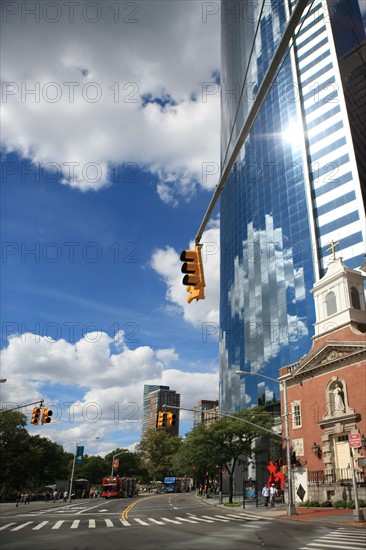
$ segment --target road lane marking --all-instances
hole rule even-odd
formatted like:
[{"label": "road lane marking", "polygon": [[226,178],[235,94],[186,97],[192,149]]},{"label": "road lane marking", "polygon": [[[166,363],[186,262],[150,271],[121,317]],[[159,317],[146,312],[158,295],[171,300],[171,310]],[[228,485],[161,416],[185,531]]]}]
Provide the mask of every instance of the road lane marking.
[{"label": "road lane marking", "polygon": [[106,526],[108,527],[112,527],[114,526],[113,522],[109,519],[105,519]]},{"label": "road lane marking", "polygon": [[229,518],[227,516],[215,515],[216,518],[220,518],[227,522],[231,521],[232,518],[227,519]]},{"label": "road lane marking", "polygon": [[64,520],[61,520],[57,521],[51,529],[59,529],[64,522]]},{"label": "road lane marking", "polygon": [[144,521],[139,518],[134,518],[134,522],[135,521],[140,524],[145,526],[149,525],[148,523]]},{"label": "road lane marking", "polygon": [[181,524],[181,522],[179,521],[174,520],[167,518],[164,517],[160,519],[164,520],[162,521],[169,522],[175,524]]},{"label": "road lane marking", "polygon": [[176,519],[184,522],[193,523],[198,523],[197,521],[191,520],[186,518],[178,517]]},{"label": "road lane marking", "polygon": [[150,521],[158,525],[163,525],[165,524],[161,521],[159,521],[153,518],[146,518]]},{"label": "road lane marking", "polygon": [[229,522],[231,521],[227,519],[218,519],[222,517],[220,516],[214,516],[214,518],[213,518],[209,516],[202,516],[202,517],[210,519],[214,519],[214,521]]},{"label": "road lane marking", "polygon": [[30,522],[27,522],[23,524],[21,524],[16,527],[10,530],[13,531],[17,531],[33,523],[33,521],[28,521]]},{"label": "road lane marking", "polygon": [[40,523],[36,526],[31,529],[33,530],[38,530],[45,526],[45,525],[49,523],[49,521],[44,521]]},{"label": "road lane marking", "polygon": [[95,519],[89,519],[88,527],[91,528],[95,528],[96,526]]},{"label": "road lane marking", "polygon": [[131,525],[128,521],[123,518],[120,519],[120,520],[123,525],[126,526],[131,526]]},{"label": "road lane marking", "polygon": [[212,523],[215,521],[211,518],[212,519],[203,519],[208,517],[205,516],[199,517],[189,514],[190,518],[194,519],[195,520],[204,522],[208,523]]},{"label": "road lane marking", "polygon": [[80,520],[74,520],[70,527],[70,529],[74,529],[78,528],[79,524],[80,524]]},{"label": "road lane marking", "polygon": [[0,531],[1,531],[13,525],[15,525],[17,524],[13,522],[11,523],[6,524],[1,527],[0,526]]}]

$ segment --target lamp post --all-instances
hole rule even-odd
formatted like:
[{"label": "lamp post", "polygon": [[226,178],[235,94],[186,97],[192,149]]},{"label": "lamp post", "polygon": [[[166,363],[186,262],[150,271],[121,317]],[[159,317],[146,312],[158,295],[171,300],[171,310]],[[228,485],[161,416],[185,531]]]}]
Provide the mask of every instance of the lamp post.
[{"label": "lamp post", "polygon": [[98,437],[86,439],[76,443],[76,444],[73,461],[71,476],[69,493],[68,497],[68,501],[69,503],[71,502],[71,498],[73,482],[75,466],[77,453],[78,446],[82,443],[86,441],[93,440],[98,440],[100,436],[96,436]]},{"label": "lamp post", "polygon": [[287,515],[296,515],[296,508],[293,499],[292,479],[291,468],[291,453],[290,449],[289,426],[289,416],[287,398],[287,387],[285,379],[281,381],[267,376],[260,373],[253,373],[239,370],[235,372],[238,375],[254,375],[259,376],[282,385],[284,394],[284,407],[285,429],[286,455],[287,466],[288,480],[288,494],[287,511]]},{"label": "lamp post", "polygon": [[111,477],[113,477],[114,467],[114,459],[118,456],[124,453],[125,451],[126,453],[126,449],[123,449],[122,451],[114,455],[113,454],[112,461],[112,466],[111,473]]}]

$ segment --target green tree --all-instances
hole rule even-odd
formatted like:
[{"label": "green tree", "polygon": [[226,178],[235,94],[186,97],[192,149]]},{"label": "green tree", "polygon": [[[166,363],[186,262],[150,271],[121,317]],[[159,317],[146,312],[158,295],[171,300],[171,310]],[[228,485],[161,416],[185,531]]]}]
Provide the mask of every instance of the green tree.
[{"label": "green tree", "polygon": [[174,456],[178,451],[182,443],[181,437],[168,435],[164,430],[158,430],[150,429],[141,441],[137,448],[138,451],[150,476],[150,480],[162,481],[164,477],[174,475],[173,460]]},{"label": "green tree", "polygon": [[26,416],[18,411],[1,411],[0,418],[0,461],[1,467],[0,480],[1,494],[8,494],[11,492],[20,490],[28,484],[28,470],[31,459],[30,446],[31,437],[25,427],[27,423]]},{"label": "green tree", "polygon": [[102,457],[98,456],[88,456],[86,453],[83,458],[83,461],[81,465],[75,464],[74,479],[78,479],[80,478],[87,479],[91,484],[95,485],[99,485],[102,483],[102,479],[106,476],[106,465],[105,461]]},{"label": "green tree", "polygon": [[225,416],[208,426],[200,425],[187,434],[185,441],[174,460],[174,464],[179,471],[188,475],[187,469],[192,473],[193,467],[196,474],[198,482],[202,482],[206,472],[211,479],[223,465],[227,468],[229,479],[229,500],[231,504],[233,497],[233,478],[235,468],[241,458],[253,458],[256,452],[252,445],[256,438],[268,434],[260,428],[271,429],[273,422],[272,416],[260,407],[253,407],[230,417]]},{"label": "green tree", "polygon": [[30,437],[30,449],[31,459],[28,465],[28,483],[31,489],[36,489],[48,484],[53,484],[58,479],[67,479],[69,475],[67,455],[62,446],[52,441],[47,438],[38,435]]},{"label": "green tree", "polygon": [[126,449],[117,448],[117,449],[109,453],[105,456],[106,468],[106,472],[105,476],[109,476],[112,470],[112,460],[115,455],[120,455],[116,457],[119,461],[119,465],[118,468],[113,470],[114,475],[118,475],[121,477],[132,477],[140,479],[142,477],[146,476],[147,473],[142,461],[140,454],[135,452],[131,452]]}]

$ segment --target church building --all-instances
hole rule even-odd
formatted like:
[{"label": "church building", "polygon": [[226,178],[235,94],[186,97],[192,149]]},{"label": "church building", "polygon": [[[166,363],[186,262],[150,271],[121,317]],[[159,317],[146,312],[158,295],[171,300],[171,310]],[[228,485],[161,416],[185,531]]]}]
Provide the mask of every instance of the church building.
[{"label": "church building", "polygon": [[[311,351],[297,363],[280,369],[280,381],[286,380],[293,483],[295,502],[308,501],[354,500],[354,485],[356,481],[358,498],[366,500],[366,391],[366,310],[364,288],[365,274],[361,271],[348,268],[340,258],[336,259],[333,253],[327,272],[313,287],[316,313],[315,332]],[[353,448],[354,438],[361,443]],[[284,400],[281,395],[282,410]]]}]

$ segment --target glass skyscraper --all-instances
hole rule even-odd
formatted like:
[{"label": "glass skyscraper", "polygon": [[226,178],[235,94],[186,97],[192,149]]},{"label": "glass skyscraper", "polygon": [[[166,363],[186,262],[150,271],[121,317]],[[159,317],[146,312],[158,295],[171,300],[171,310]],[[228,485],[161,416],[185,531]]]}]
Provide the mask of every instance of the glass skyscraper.
[{"label": "glass skyscraper", "polygon": [[[359,268],[364,262],[365,216],[361,184],[365,185],[366,126],[365,122],[365,33],[358,0],[310,0],[292,42],[247,139],[239,153],[221,196],[220,406],[223,412],[236,411],[255,405],[276,403],[279,399],[279,385],[255,376],[236,376],[235,370],[243,370],[278,378],[280,367],[294,363],[310,351],[315,319],[312,286],[326,271],[330,242],[338,243],[336,252],[350,268]],[[221,163],[226,165],[296,2],[292,0],[223,0],[222,4],[221,131]]]}]

